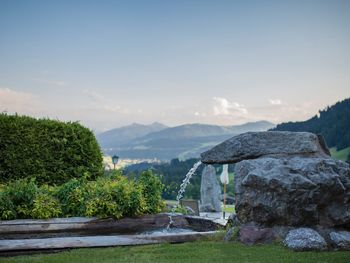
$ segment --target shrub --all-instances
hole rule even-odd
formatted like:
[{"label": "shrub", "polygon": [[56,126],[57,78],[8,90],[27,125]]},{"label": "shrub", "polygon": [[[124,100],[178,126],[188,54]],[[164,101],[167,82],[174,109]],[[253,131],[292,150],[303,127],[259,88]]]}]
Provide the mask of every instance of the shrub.
[{"label": "shrub", "polygon": [[86,216],[109,217],[119,218],[127,216],[137,216],[146,213],[158,213],[164,205],[161,199],[161,193],[162,185],[157,177],[150,173],[146,173],[140,177],[140,181],[129,180],[125,177],[116,174],[110,177],[103,177],[99,178],[95,181],[89,181],[83,178],[79,179],[72,179],[64,184],[57,186],[44,185],[37,187],[35,180],[23,179],[12,182],[4,186],[0,193],[0,215],[1,219],[27,218],[49,218],[61,216]]},{"label": "shrub", "polygon": [[39,193],[35,198],[33,201],[33,208],[31,212],[31,218],[46,219],[60,216],[62,212],[61,209],[59,201],[51,195],[47,193]]},{"label": "shrub", "polygon": [[165,203],[163,202],[161,197],[164,186],[161,182],[159,178],[156,176],[150,171],[143,171],[139,179],[139,183],[141,184],[144,198],[145,198],[146,206],[145,212],[148,213],[157,213],[161,211],[165,205]]},{"label": "shrub", "polygon": [[103,217],[112,216],[116,218],[120,218],[124,216],[133,216],[142,214],[144,211],[145,203],[144,198],[142,195],[142,188],[131,181],[129,181],[124,177],[119,177],[115,179],[100,178],[95,182],[89,182],[88,190],[89,194],[89,199],[86,205],[86,215]]},{"label": "shrub", "polygon": [[59,184],[63,183],[72,178],[78,178],[84,176],[88,176],[93,179],[103,174],[103,169],[101,151],[95,137],[91,131],[76,122],[70,122],[66,123],[54,120],[42,119],[37,119],[25,116],[11,115],[0,113],[0,182],[6,182],[12,180],[30,177],[36,177],[37,183]]},{"label": "shrub", "polygon": [[30,217],[33,206],[33,202],[35,197],[38,192],[38,188],[36,184],[34,179],[23,179],[10,182],[8,186],[3,191],[10,199],[15,207],[16,213],[17,218],[26,218]]},{"label": "shrub", "polygon": [[59,187],[56,192],[56,196],[62,204],[62,213],[66,216],[84,216],[86,208],[85,200],[87,195],[84,181],[80,180],[74,178]]},{"label": "shrub", "polygon": [[15,207],[10,197],[7,193],[3,192],[0,192],[0,219],[2,220],[6,220],[15,219],[17,216],[16,212]]}]

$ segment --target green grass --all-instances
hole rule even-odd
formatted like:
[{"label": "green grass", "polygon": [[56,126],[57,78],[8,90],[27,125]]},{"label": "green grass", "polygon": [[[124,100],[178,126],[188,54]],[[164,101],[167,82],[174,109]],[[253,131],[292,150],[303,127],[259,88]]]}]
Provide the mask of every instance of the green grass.
[{"label": "green grass", "polygon": [[343,160],[341,161],[346,161],[348,156],[350,153],[350,147],[348,147],[339,151],[337,151],[336,147],[333,147],[330,149],[331,155],[334,159]]},{"label": "green grass", "polygon": [[233,205],[226,205],[225,209],[224,207],[223,210],[225,212],[230,213],[234,213],[235,211],[235,206]]},{"label": "green grass", "polygon": [[99,262],[123,262],[130,263],[134,262],[141,263],[177,263],[202,263],[241,262],[260,262],[264,263],[273,262],[283,263],[310,262],[330,262],[334,263],[341,262],[349,262],[350,252],[293,252],[279,245],[266,245],[246,246],[239,243],[228,243],[213,241],[199,241],[199,242],[176,244],[165,244],[141,246],[108,248],[80,249],[67,251],[55,254],[49,254],[26,256],[22,256],[7,258],[0,258],[0,262],[42,262],[49,263],[72,262],[82,262],[86,263]]}]

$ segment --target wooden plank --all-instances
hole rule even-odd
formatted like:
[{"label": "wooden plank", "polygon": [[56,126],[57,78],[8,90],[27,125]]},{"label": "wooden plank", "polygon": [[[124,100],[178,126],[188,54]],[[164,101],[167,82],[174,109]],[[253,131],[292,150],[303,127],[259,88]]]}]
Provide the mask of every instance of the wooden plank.
[{"label": "wooden plank", "polygon": [[[100,219],[94,218],[60,218],[45,220],[19,220],[1,221],[0,226],[0,235],[2,236],[14,234],[25,234],[34,233],[38,234],[42,233],[69,232],[79,231],[80,232],[99,233],[103,232],[126,233],[130,233],[141,232],[145,230],[153,230],[151,229],[166,227],[169,222],[168,214],[164,213],[163,214],[151,215],[147,215],[135,218],[123,218],[115,221],[113,218]],[[177,215],[173,217],[175,227],[188,227],[188,222],[183,216]]]},{"label": "wooden plank", "polygon": [[0,252],[17,251],[37,250],[56,249],[78,248],[89,247],[100,247],[117,246],[136,245],[151,244],[165,242],[172,242],[176,243],[196,240],[205,236],[215,235],[217,231],[210,231],[208,232],[196,232],[176,233],[168,234],[146,235],[99,236],[77,237],[46,238],[44,239],[31,239],[9,240],[0,240]]},{"label": "wooden plank", "polygon": [[94,247],[117,246],[129,245],[136,244],[134,245],[157,243],[157,241],[151,240],[135,239],[122,236],[91,236],[89,237],[66,237],[58,238],[36,239],[9,240],[0,240],[0,251],[28,250],[49,249],[79,248],[86,247]]},{"label": "wooden plank", "polygon": [[26,219],[6,220],[0,220],[0,226],[16,225],[33,224],[56,224],[85,223],[93,221],[99,219],[96,217],[71,217],[67,218],[61,218],[41,219]]}]

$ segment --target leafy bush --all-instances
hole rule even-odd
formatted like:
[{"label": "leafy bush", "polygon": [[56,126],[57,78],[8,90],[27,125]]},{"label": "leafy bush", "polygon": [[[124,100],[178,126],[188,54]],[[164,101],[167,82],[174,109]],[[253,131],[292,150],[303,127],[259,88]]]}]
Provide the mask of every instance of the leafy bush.
[{"label": "leafy bush", "polygon": [[87,194],[85,185],[83,181],[74,178],[59,187],[59,188],[56,192],[56,196],[62,204],[62,213],[66,216],[82,216],[85,214],[86,206],[85,201]]},{"label": "leafy bush", "polygon": [[66,123],[54,120],[42,119],[37,119],[25,116],[11,115],[0,113],[0,182],[7,182],[12,179],[13,180],[30,177],[36,177],[37,183],[59,184],[63,183],[72,178],[78,178],[84,176],[89,176],[92,180],[103,174],[103,169],[101,151],[94,135],[90,130],[75,122]]},{"label": "leafy bush", "polygon": [[145,171],[141,173],[139,180],[139,181],[142,186],[143,190],[143,194],[145,198],[146,206],[146,210],[145,208],[146,213],[157,213],[161,211],[164,207],[165,205],[161,197],[164,186],[158,177],[157,177],[150,171]]},{"label": "leafy bush", "polygon": [[59,186],[53,186],[43,185],[38,187],[34,180],[23,179],[12,182],[4,186],[0,193],[0,215],[1,219],[27,218],[49,218],[61,216],[86,216],[109,217],[119,218],[127,216],[137,216],[146,213],[159,213],[164,206],[161,196],[163,186],[158,178],[149,172],[143,174],[138,181],[130,180],[118,173],[114,173],[111,177],[101,177],[94,181],[89,181],[83,178],[77,179],[75,178]]},{"label": "leafy bush", "polygon": [[62,212],[61,209],[59,201],[55,198],[47,193],[39,193],[35,198],[33,201],[33,208],[31,212],[31,218],[46,219],[60,216]]},{"label": "leafy bush", "polygon": [[0,192],[0,219],[8,220],[13,219],[15,219],[17,215],[15,209],[15,207],[10,197],[7,193],[3,192]]},{"label": "leafy bush", "polygon": [[95,182],[89,182],[88,186],[89,198],[86,205],[86,215],[91,216],[99,216],[101,217],[112,216],[116,218],[120,218],[123,216],[133,216],[142,214],[144,212],[145,204],[144,197],[142,194],[142,188],[132,181],[128,181],[126,177],[119,177],[115,179],[105,179],[103,178],[99,179]]},{"label": "leafy bush", "polygon": [[12,202],[15,207],[16,217],[21,218],[25,218],[30,217],[33,206],[34,199],[38,192],[38,188],[36,184],[34,179],[23,179],[19,180],[10,182],[8,186],[3,190],[4,194],[8,196],[8,197]]}]

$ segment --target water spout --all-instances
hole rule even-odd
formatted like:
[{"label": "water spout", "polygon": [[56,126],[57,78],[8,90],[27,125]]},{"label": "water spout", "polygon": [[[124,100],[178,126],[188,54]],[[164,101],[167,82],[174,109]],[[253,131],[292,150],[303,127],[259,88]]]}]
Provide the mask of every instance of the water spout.
[{"label": "water spout", "polygon": [[189,171],[186,175],[181,185],[176,198],[176,203],[172,208],[171,212],[169,215],[169,223],[167,227],[167,229],[171,229],[170,228],[174,222],[172,218],[174,214],[180,203],[181,198],[182,198],[187,186],[189,183],[193,175],[202,163],[201,161],[196,162],[194,165]]}]

